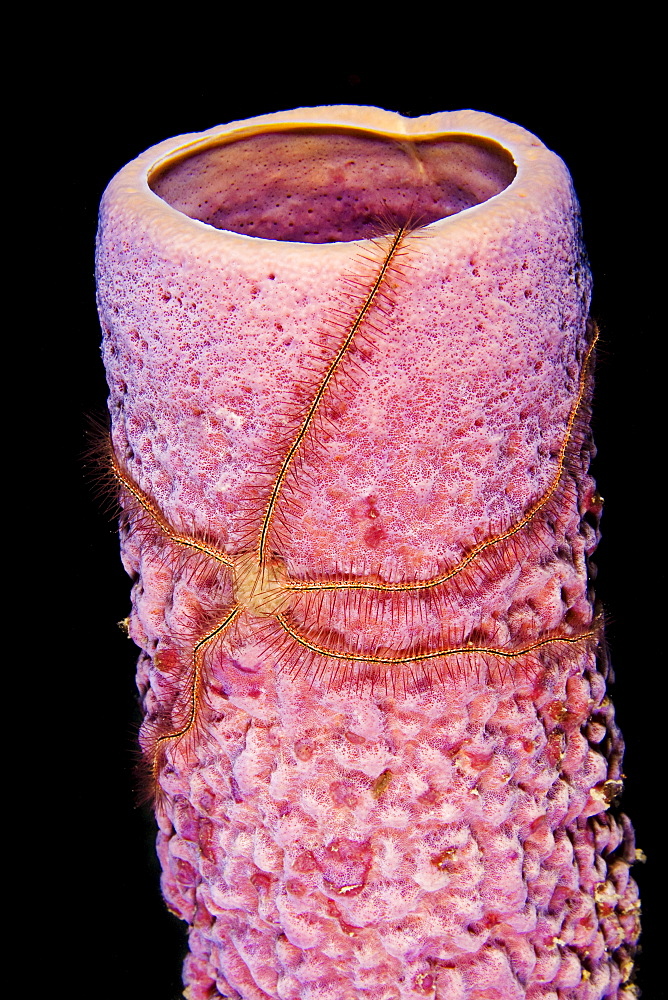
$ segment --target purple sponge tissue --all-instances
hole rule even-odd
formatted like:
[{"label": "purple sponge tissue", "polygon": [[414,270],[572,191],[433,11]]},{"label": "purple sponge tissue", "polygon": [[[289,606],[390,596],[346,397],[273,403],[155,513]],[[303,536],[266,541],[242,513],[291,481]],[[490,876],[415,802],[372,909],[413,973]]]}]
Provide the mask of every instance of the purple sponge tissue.
[{"label": "purple sponge tissue", "polygon": [[96,273],[112,425],[107,465],[120,495],[122,560],[134,582],[130,634],[139,647],[138,685],[145,714],[140,736],[145,794],[155,803],[164,899],[190,930],[184,994],[190,1000],[592,1000],[637,997],[632,962],[639,931],[633,830],[620,811],[622,742],[606,692],[605,642],[590,583],[602,501],[588,470],[594,449],[589,424],[596,327],[589,317],[590,283],[570,176],[561,160],[528,131],[482,112],[458,111],[411,119],[370,107],[322,107],[264,116],[161,142],[122,169],[107,187],[101,209]]}]

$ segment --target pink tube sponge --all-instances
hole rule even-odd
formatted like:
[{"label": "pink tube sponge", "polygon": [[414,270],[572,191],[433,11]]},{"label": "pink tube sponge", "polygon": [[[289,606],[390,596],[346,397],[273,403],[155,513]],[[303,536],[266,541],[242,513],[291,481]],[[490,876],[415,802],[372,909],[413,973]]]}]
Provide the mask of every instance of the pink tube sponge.
[{"label": "pink tube sponge", "polygon": [[113,423],[110,467],[121,493],[123,563],[135,580],[130,633],[141,649],[138,682],[145,710],[141,741],[157,814],[165,899],[190,926],[186,997],[299,1000],[556,1000],[635,996],[629,980],[638,928],[631,828],[608,809],[620,791],[621,742],[605,692],[603,641],[586,575],[602,503],[590,476],[589,403],[596,328],[588,321],[590,286],[570,177],[562,162],[527,131],[491,116],[467,110],[412,119],[369,107],[302,108],[163,142],[128,165],[110,183],[101,206],[97,283]]}]

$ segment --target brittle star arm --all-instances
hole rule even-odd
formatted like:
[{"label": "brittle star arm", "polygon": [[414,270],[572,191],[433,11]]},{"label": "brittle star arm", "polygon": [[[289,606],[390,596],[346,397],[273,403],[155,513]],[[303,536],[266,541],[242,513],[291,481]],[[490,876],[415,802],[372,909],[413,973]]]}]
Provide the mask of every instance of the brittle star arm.
[{"label": "brittle star arm", "polygon": [[519,648],[505,649],[503,647],[481,646],[470,644],[418,653],[412,653],[401,656],[383,656],[352,653],[331,649],[314,643],[291,626],[280,612],[275,617],[286,633],[298,643],[311,652],[327,657],[353,662],[387,664],[391,665],[418,662],[445,657],[476,653],[508,659],[517,658],[546,647],[560,643],[574,644],[598,636],[598,631],[592,630],[572,636],[566,635],[549,635]]},{"label": "brittle star arm", "polygon": [[406,226],[402,226],[393,237],[374,282],[337,352],[319,383],[311,403],[294,438],[287,451],[274,482],[267,505],[261,529],[258,550],[258,559],[260,564],[264,563],[271,524],[274,516],[281,491],[290,467],[308,432],[325,394],[350,347],[356,334],[367,316],[406,234]]},{"label": "brittle star arm", "polygon": [[122,468],[112,449],[110,462],[112,475],[118,484],[146,514],[161,534],[174,544],[201,553],[232,569],[235,565],[234,560],[216,546],[209,542],[187,534],[179,532],[173,528],[156,503],[148,496],[142,490]]},{"label": "brittle star arm", "polygon": [[193,647],[192,654],[188,715],[184,723],[177,729],[171,732],[161,734],[156,738],[152,748],[152,759],[151,766],[154,778],[157,778],[157,770],[160,751],[171,741],[178,741],[195,732],[197,728],[198,718],[198,710],[203,684],[203,672],[202,668],[203,660],[207,647],[217,638],[229,628],[244,608],[236,604],[232,609],[226,612],[223,618],[204,634]]},{"label": "brittle star arm", "polygon": [[582,364],[576,397],[570,412],[554,475],[547,489],[525,512],[520,518],[506,529],[477,543],[455,564],[443,573],[421,581],[404,581],[395,583],[371,582],[367,580],[302,582],[293,580],[285,585],[285,589],[295,592],[350,590],[367,590],[385,592],[412,592],[434,588],[455,577],[470,565],[476,557],[486,550],[510,538],[526,527],[549,502],[556,492],[565,469],[565,461],[578,413],[585,395],[590,363],[599,332],[595,329]]}]

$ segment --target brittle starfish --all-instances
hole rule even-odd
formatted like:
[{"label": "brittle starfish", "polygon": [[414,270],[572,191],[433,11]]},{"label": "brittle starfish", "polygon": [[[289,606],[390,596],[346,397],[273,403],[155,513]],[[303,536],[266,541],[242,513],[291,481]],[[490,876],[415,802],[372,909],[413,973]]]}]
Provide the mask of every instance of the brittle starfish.
[{"label": "brittle starfish", "polygon": [[[593,325],[563,437],[549,485],[515,521],[484,536],[466,549],[458,560],[426,579],[387,580],[377,573],[296,579],[288,575],[274,531],[289,478],[299,476],[299,462],[306,445],[313,445],[324,402],[347,378],[345,367],[382,300],[392,295],[392,275],[401,275],[397,259],[410,250],[411,227],[403,225],[381,243],[381,254],[353,316],[349,319],[326,365],[317,372],[310,388],[310,396],[274,464],[264,496],[260,521],[252,547],[232,554],[204,531],[185,532],[170,522],[155,501],[130,475],[112,449],[109,465],[120,490],[125,519],[130,529],[148,532],[153,541],[196,558],[198,572],[218,580],[233,596],[223,606],[212,608],[204,626],[190,638],[189,663],[183,668],[178,709],[149,727],[144,747],[155,791],[163,756],[203,736],[209,655],[243,623],[253,637],[271,647],[275,662],[296,674],[308,670],[314,680],[328,674],[328,684],[384,683],[385,687],[436,681],[442,683],[459,670],[482,669],[501,675],[513,669],[538,670],[554,652],[566,656],[569,648],[598,641],[599,626],[572,633],[551,631],[518,645],[507,646],[461,638],[455,642],[444,622],[440,635],[426,634],[402,648],[378,629],[374,638],[358,628],[355,637],[331,637],[327,612],[338,597],[365,596],[364,625],[379,625],[378,601],[391,601],[393,618],[404,623],[416,616],[414,602],[430,601],[444,619],[443,606],[449,587],[461,586],[464,578],[491,572],[494,559],[521,559],[522,547],[513,547],[530,526],[535,529],[551,515],[555,499],[563,488],[570,449],[577,444],[581,411],[586,398],[590,365],[598,333]],[[300,604],[302,622],[295,621]]]}]

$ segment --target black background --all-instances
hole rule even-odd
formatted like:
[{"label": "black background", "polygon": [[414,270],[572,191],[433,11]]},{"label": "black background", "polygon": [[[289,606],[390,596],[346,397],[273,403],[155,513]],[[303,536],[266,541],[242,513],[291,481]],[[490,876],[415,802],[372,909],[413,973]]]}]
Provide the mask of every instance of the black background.
[{"label": "black background", "polygon": [[[57,195],[40,205],[36,246],[43,248],[27,263],[47,294],[41,333],[33,342],[26,333],[35,402],[28,419],[29,452],[41,458],[37,469],[30,463],[49,562],[44,562],[48,599],[39,598],[29,620],[49,640],[46,654],[41,653],[39,701],[46,717],[41,741],[45,824],[54,835],[38,839],[37,871],[46,882],[51,936],[63,935],[52,986],[65,986],[65,995],[174,1000],[180,996],[180,966],[186,943],[180,922],[166,912],[158,890],[158,866],[153,857],[153,820],[133,805],[133,728],[138,720],[133,679],[136,650],[115,625],[129,610],[129,583],[119,563],[114,522],[101,511],[84,476],[85,415],[104,413],[105,387],[94,301],[93,248],[99,197],[113,174],[150,144],[227,121],[300,106],[321,104],[372,104],[412,116],[465,107],[486,111],[527,127],[568,163],[581,202],[583,226],[594,277],[593,313],[601,324],[594,429],[599,450],[595,472],[605,500],[597,595],[603,600],[617,681],[611,691],[626,744],[624,810],[632,817],[647,864],[634,869],[641,886],[645,919],[639,981],[645,998],[663,997],[658,971],[663,836],[658,821],[667,773],[659,745],[665,746],[665,694],[659,691],[665,657],[658,630],[665,616],[657,594],[665,561],[657,420],[650,412],[650,402],[664,403],[659,387],[650,387],[658,366],[659,329],[656,203],[662,191],[652,57],[633,31],[617,33],[613,44],[594,35],[587,43],[566,33],[563,42],[549,52],[538,42],[483,55],[466,33],[453,42],[444,29],[433,40],[437,52],[342,44],[341,53],[328,57],[281,36],[268,57],[249,45],[231,59],[223,27],[183,66],[180,38],[138,42],[130,30],[114,34],[112,43],[103,30],[84,58],[74,45],[47,64],[42,102],[33,111],[34,131],[48,138],[48,154],[35,154],[33,167]],[[42,603],[54,613],[53,625],[41,631]],[[236,39],[253,37],[252,24]]]}]

